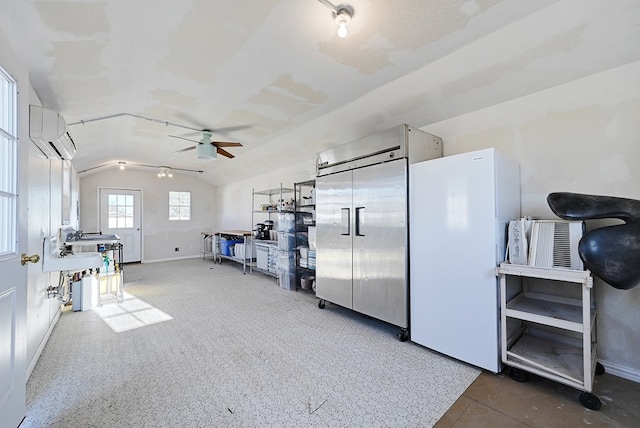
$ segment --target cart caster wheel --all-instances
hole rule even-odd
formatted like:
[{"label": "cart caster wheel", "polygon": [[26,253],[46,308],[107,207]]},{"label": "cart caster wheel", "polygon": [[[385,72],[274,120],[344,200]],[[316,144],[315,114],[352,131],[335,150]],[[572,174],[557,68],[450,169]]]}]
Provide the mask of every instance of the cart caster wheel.
[{"label": "cart caster wheel", "polygon": [[510,374],[512,379],[518,382],[524,382],[528,380],[528,373],[522,370],[515,368],[511,368],[511,372]]},{"label": "cart caster wheel", "polygon": [[325,301],[321,299],[320,301],[319,299],[318,306],[320,309],[324,309],[325,307]]},{"label": "cart caster wheel", "polygon": [[599,398],[595,395],[591,393],[585,392],[581,392],[579,395],[579,399],[582,405],[587,408],[593,410],[598,410],[601,406],[601,402]]},{"label": "cart caster wheel", "polygon": [[407,330],[405,329],[401,329],[396,335],[396,336],[400,342],[405,342],[408,340],[409,336],[409,334]]},{"label": "cart caster wheel", "polygon": [[595,375],[601,375],[605,374],[605,368],[601,363],[597,362],[596,364],[595,371]]}]

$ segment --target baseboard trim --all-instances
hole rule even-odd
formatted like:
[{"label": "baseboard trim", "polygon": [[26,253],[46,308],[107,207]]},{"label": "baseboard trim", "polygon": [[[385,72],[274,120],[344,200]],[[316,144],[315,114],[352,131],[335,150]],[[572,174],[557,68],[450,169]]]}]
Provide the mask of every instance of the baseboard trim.
[{"label": "baseboard trim", "polygon": [[635,382],[640,383],[640,370],[635,369],[610,362],[602,360],[598,360],[604,367],[606,373],[620,377]]},{"label": "baseboard trim", "polygon": [[28,380],[34,369],[51,335],[51,334],[61,315],[62,305],[60,305],[58,310],[55,315],[53,321],[51,322],[47,331],[34,355],[34,356],[27,367],[26,379]]},{"label": "baseboard trim", "polygon": [[180,257],[168,258],[158,259],[144,260],[143,263],[154,263],[172,261],[184,260],[189,259],[202,258],[201,254],[197,255],[185,256]]}]

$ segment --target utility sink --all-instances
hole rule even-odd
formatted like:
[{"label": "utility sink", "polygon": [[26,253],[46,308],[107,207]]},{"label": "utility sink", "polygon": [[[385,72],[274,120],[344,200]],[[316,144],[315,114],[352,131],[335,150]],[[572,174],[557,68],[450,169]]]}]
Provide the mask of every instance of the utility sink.
[{"label": "utility sink", "polygon": [[43,272],[68,271],[80,271],[90,269],[99,268],[103,266],[103,255],[99,252],[80,252],[73,254],[68,254],[61,257],[61,251],[59,247],[57,238],[53,236],[44,237],[43,249],[42,268]]},{"label": "utility sink", "polygon": [[103,255],[99,252],[85,252],[71,255],[67,255],[63,257],[45,257],[43,261],[43,272],[64,271],[80,271],[88,269],[103,267]]}]

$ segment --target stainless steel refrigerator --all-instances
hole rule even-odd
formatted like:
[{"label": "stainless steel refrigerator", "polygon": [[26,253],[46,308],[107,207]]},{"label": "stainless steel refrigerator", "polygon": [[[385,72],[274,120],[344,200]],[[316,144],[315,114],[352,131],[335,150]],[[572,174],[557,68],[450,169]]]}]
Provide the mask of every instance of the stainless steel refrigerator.
[{"label": "stainless steel refrigerator", "polygon": [[317,157],[316,202],[317,263],[316,270],[316,295],[320,298],[319,305],[323,309],[325,300],[401,327],[399,338],[406,341],[408,322],[408,208],[409,164],[442,156],[442,139],[404,124],[320,153]]},{"label": "stainless steel refrigerator", "polygon": [[518,165],[493,149],[484,149],[411,165],[411,193],[410,214],[412,219],[410,236],[411,254],[410,266],[411,282],[411,340],[426,347],[493,372],[500,372],[499,333],[499,289],[495,268],[505,257],[507,225],[520,216],[520,185]]}]

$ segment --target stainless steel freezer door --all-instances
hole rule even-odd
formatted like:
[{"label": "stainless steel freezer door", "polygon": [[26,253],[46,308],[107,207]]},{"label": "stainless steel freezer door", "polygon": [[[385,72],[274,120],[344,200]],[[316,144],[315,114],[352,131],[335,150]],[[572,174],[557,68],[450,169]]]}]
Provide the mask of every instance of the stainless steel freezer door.
[{"label": "stainless steel freezer door", "polygon": [[353,309],[357,311],[404,328],[408,326],[407,238],[407,164],[403,158],[393,161],[353,170],[353,213],[352,217],[353,239]]},{"label": "stainless steel freezer door", "polygon": [[326,300],[351,309],[352,305],[352,237],[353,233],[352,222],[353,213],[352,206],[352,171],[348,171],[316,178],[316,186],[315,190],[316,202],[316,296]]}]

